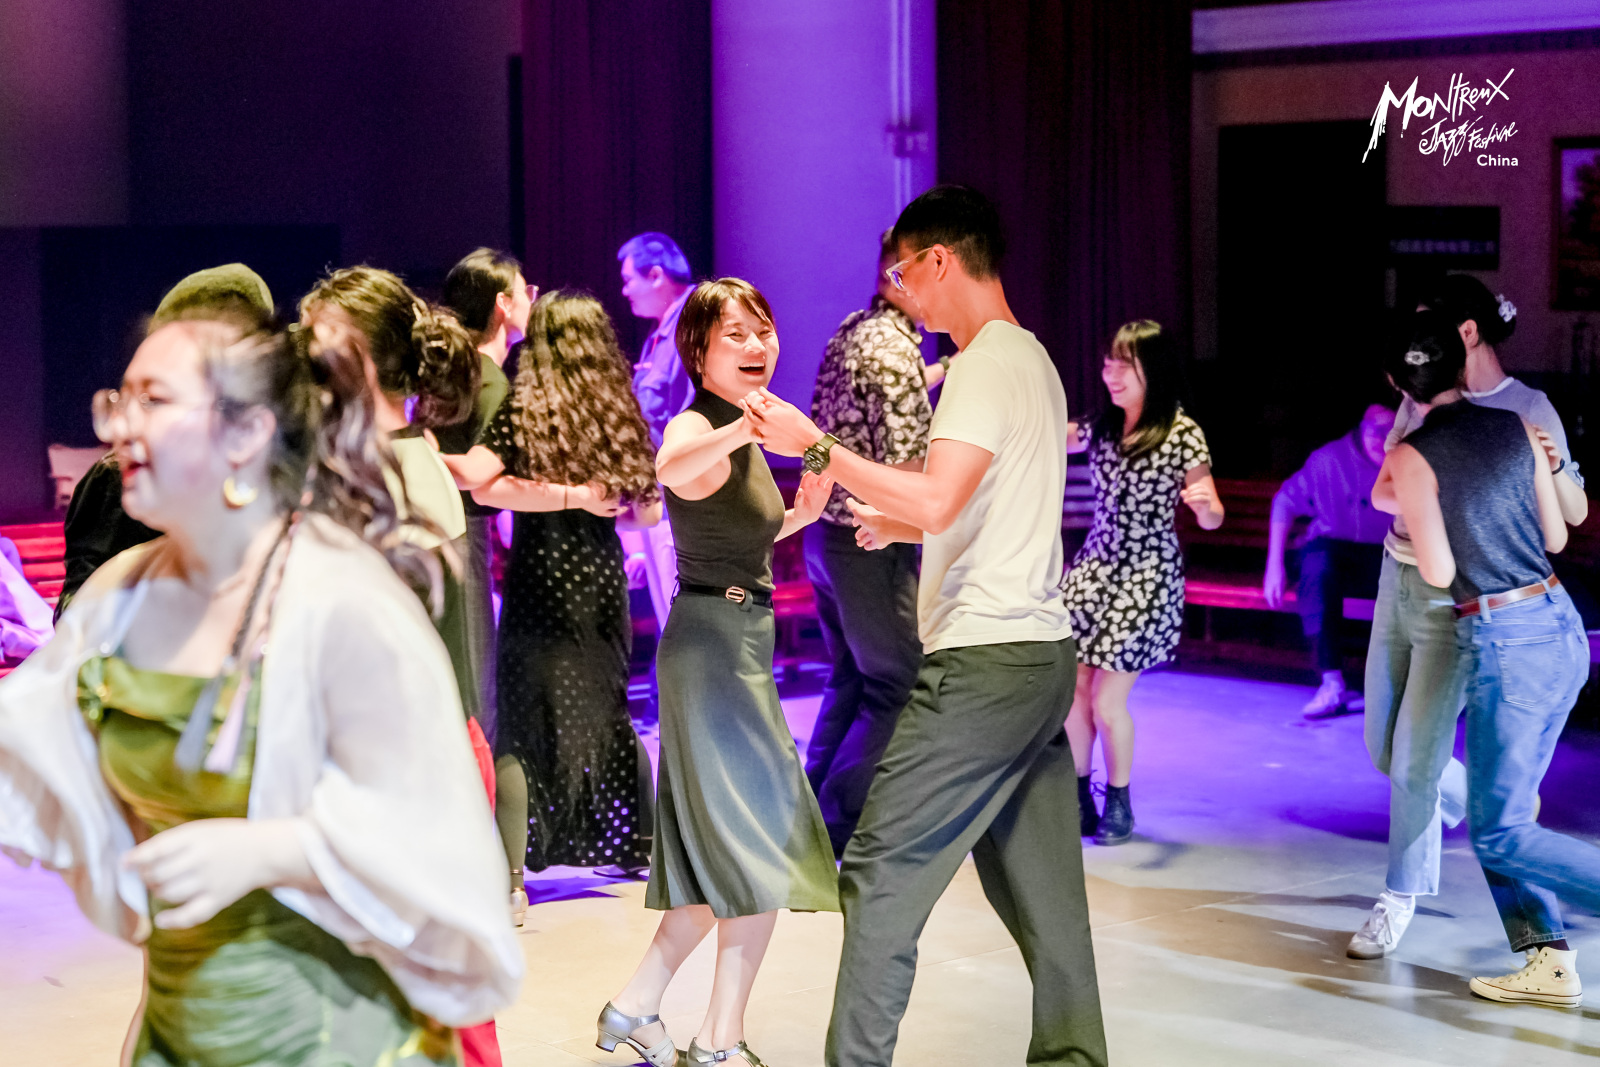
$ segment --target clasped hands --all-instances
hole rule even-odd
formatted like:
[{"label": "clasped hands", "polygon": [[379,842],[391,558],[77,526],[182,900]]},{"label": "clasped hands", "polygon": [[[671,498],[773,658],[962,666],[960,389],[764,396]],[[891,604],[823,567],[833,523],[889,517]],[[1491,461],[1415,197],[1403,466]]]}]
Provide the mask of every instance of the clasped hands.
[{"label": "clasped hands", "polygon": [[[803,411],[762,387],[750,393],[740,401],[746,433],[766,450],[779,455],[798,457],[824,437],[823,431]],[[869,550],[880,549],[895,541],[888,533],[888,519],[882,512],[851,497],[847,501],[857,526],[856,539],[859,546]],[[806,480],[815,477],[809,474],[802,477],[802,492],[807,489]]]},{"label": "clasped hands", "polygon": [[823,438],[824,433],[804,412],[763,387],[751,392],[738,402],[742,410],[745,432],[766,450],[782,456],[798,457]]}]

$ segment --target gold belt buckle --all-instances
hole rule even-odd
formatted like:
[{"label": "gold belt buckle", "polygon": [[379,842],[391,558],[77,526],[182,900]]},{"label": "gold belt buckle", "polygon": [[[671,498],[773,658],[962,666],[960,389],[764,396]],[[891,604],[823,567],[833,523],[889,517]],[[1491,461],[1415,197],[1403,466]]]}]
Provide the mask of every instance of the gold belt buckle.
[{"label": "gold belt buckle", "polygon": [[726,599],[737,604],[744,603],[748,595],[746,590],[741,587],[734,586],[726,589],[724,595]]}]

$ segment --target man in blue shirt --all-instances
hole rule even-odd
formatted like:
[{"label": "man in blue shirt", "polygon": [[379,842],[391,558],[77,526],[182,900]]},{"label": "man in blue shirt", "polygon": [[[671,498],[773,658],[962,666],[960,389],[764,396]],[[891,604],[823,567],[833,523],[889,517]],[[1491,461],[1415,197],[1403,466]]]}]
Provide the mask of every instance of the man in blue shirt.
[{"label": "man in blue shirt", "polygon": [[1395,413],[1384,405],[1370,405],[1357,428],[1313,452],[1303,467],[1283,483],[1273,500],[1263,593],[1270,608],[1282,605],[1285,587],[1285,551],[1293,523],[1302,517],[1310,521],[1301,555],[1297,602],[1305,636],[1313,648],[1321,678],[1320,688],[1303,711],[1308,718],[1318,719],[1360,710],[1357,694],[1347,690],[1343,676],[1344,598],[1374,596],[1390,517],[1372,507],[1369,496],[1383,460],[1385,439],[1394,423]]},{"label": "man in blue shirt", "polygon": [[[618,250],[622,292],[635,316],[657,321],[656,327],[645,340],[635,367],[632,386],[655,447],[659,448],[666,425],[687,407],[694,395],[694,386],[683,365],[675,342],[679,316],[694,285],[692,270],[683,252],[672,238],[659,232],[645,232],[631,238]],[[675,542],[665,516],[655,527],[623,534],[630,582],[637,587],[639,569],[643,568],[658,626],[664,628],[677,580]]]},{"label": "man in blue shirt", "polygon": [[666,424],[684,409],[693,397],[694,387],[683,366],[677,348],[675,335],[679,316],[694,283],[688,260],[673,239],[663,233],[646,232],[629,239],[618,251],[623,296],[628,300],[634,316],[657,321],[657,325],[644,343],[634,373],[633,388],[655,445],[659,448]]}]

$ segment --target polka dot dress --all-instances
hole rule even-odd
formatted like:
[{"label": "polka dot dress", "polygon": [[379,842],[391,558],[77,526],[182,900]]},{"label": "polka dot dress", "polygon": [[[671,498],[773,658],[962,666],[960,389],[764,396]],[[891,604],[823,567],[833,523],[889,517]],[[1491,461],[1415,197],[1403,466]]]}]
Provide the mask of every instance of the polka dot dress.
[{"label": "polka dot dress", "polygon": [[649,861],[652,814],[649,760],[628,718],[626,693],[631,634],[623,551],[612,520],[574,509],[556,512],[517,514],[499,627],[495,756],[512,755],[521,761],[528,776],[530,833],[525,868],[535,872],[552,865],[644,867]]},{"label": "polka dot dress", "polygon": [[1095,513],[1087,539],[1071,565],[1063,584],[1080,663],[1111,671],[1135,673],[1169,660],[1181,636],[1184,599],[1184,564],[1176,529],[1176,508],[1187,471],[1211,460],[1201,427],[1181,411],[1166,442],[1131,461],[1123,456],[1117,441],[1095,437],[1090,441],[1091,476],[1095,494]]}]

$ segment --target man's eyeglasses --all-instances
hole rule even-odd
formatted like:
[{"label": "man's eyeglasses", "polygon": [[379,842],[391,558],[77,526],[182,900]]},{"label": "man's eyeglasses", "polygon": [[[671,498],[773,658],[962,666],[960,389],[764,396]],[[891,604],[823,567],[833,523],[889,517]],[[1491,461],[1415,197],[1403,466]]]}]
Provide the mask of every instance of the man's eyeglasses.
[{"label": "man's eyeglasses", "polygon": [[885,270],[884,274],[894,285],[899,290],[904,292],[903,273],[908,266],[918,260],[935,246],[931,246],[916,253],[912,256],[897,262]]}]

